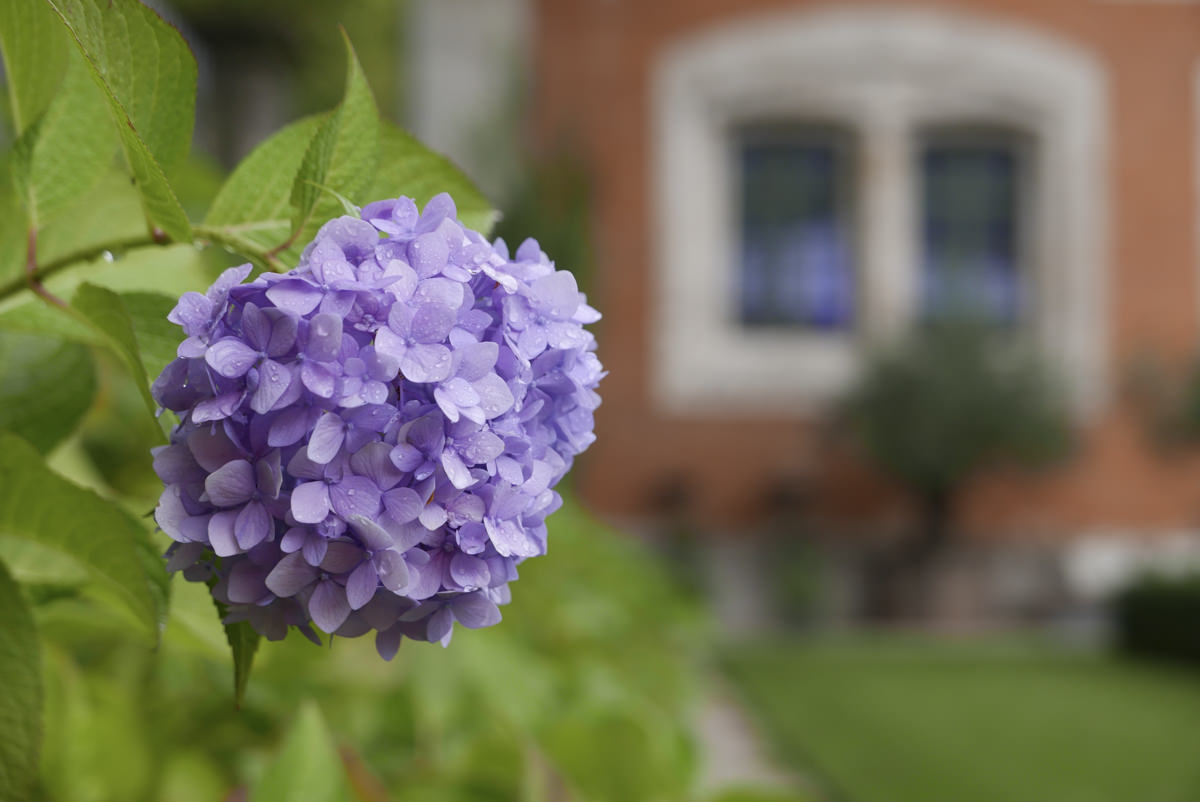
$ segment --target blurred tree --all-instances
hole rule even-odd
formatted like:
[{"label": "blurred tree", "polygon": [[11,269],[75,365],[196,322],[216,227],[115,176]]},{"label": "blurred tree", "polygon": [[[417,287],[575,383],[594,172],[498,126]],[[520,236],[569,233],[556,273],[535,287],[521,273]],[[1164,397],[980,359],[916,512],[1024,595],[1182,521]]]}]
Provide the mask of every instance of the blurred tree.
[{"label": "blurred tree", "polygon": [[1070,440],[1065,410],[1047,372],[1035,359],[991,327],[967,318],[945,318],[923,324],[908,341],[891,351],[876,355],[869,363],[861,381],[845,401],[845,421],[871,462],[913,494],[919,506],[919,530],[906,552],[906,564],[914,573],[923,574],[948,541],[960,493],[969,479],[987,467],[1006,462],[1029,466],[1045,464],[1065,454]]}]

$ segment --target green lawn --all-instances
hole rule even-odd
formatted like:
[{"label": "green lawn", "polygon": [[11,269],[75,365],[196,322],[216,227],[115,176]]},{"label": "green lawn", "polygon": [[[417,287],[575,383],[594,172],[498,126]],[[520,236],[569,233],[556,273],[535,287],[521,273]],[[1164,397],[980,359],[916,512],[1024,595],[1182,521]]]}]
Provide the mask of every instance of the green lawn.
[{"label": "green lawn", "polygon": [[1193,802],[1200,799],[1200,673],[1021,645],[972,645],[892,639],[814,642],[737,648],[727,659],[728,670],[776,748],[777,758],[812,776],[836,802]]}]

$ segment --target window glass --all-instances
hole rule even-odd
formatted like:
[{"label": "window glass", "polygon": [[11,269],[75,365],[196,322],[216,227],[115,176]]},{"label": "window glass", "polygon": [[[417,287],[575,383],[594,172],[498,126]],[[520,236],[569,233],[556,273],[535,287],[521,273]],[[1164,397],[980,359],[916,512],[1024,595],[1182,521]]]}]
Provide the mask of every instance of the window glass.
[{"label": "window glass", "polygon": [[785,326],[838,331],[852,326],[854,315],[854,282],[850,241],[848,146],[840,132],[813,127],[761,126],[742,130],[739,139],[741,235],[738,280],[740,322],[748,326]]},{"label": "window glass", "polygon": [[922,244],[921,277],[922,318],[929,320],[948,315],[970,315],[1007,326],[1013,324],[1028,311],[1028,276],[1022,265],[1024,172],[1025,147],[1015,137],[998,132],[965,131],[934,134],[925,138],[920,153],[921,240]]}]

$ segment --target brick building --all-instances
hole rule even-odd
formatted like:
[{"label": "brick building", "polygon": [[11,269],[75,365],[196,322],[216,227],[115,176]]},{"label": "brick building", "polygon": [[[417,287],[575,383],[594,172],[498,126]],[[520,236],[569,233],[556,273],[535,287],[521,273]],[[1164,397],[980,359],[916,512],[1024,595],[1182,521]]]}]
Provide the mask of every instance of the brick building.
[{"label": "brick building", "polygon": [[[594,449],[580,462],[579,490],[592,507],[614,518],[636,520],[653,516],[668,495],[686,499],[695,518],[733,529],[762,517],[780,487],[802,484],[822,519],[875,524],[904,520],[905,500],[853,459],[825,447],[820,421],[852,381],[871,345],[893,340],[937,303],[948,283],[966,281],[984,309],[1020,331],[1062,378],[1081,439],[1077,455],[1051,475],[985,477],[969,489],[962,523],[977,532],[1068,534],[1113,527],[1141,534],[1193,528],[1200,519],[1200,457],[1158,452],[1124,388],[1133,365],[1145,353],[1179,366],[1194,358],[1200,331],[1198,224],[1200,220],[1200,3],[1140,0],[962,0],[958,2],[867,4],[794,0],[534,0],[509,3],[520,11],[537,139],[573,143],[594,176],[595,305],[604,312],[600,355],[608,368]],[[968,265],[951,277],[949,263]]]}]

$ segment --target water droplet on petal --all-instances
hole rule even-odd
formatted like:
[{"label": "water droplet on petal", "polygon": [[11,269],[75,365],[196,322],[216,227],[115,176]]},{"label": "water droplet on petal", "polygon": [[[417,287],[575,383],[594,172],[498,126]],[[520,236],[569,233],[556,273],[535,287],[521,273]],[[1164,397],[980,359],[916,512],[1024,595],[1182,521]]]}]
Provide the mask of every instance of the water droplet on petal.
[{"label": "water droplet on petal", "polygon": [[112,251],[105,250],[100,254],[104,261],[111,263],[115,261],[115,257]]}]

